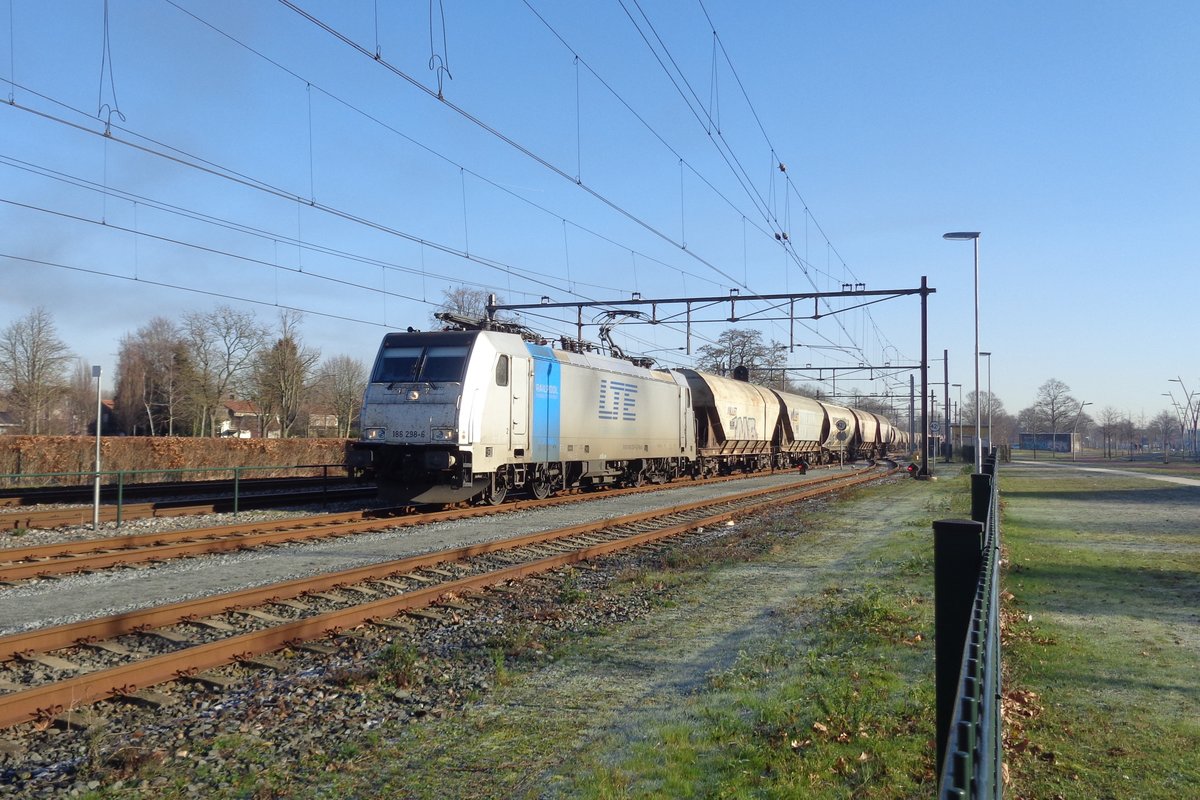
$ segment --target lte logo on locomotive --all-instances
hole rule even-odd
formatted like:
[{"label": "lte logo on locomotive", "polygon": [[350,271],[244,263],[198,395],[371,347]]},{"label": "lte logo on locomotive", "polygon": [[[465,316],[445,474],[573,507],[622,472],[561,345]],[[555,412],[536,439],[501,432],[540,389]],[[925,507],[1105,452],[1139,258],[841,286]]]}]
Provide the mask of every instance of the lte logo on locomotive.
[{"label": "lte logo on locomotive", "polygon": [[637,388],[636,384],[619,381],[612,381],[602,378],[599,389],[599,418],[604,419],[630,421],[636,420],[636,400]]}]

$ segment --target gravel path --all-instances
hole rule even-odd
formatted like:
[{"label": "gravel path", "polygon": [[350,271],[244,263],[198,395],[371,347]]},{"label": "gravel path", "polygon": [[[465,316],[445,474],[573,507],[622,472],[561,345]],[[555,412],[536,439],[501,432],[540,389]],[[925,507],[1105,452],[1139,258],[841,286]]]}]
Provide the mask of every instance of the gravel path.
[{"label": "gravel path", "polygon": [[1166,482],[1187,486],[1200,486],[1200,480],[1166,475],[1158,475],[1142,471],[1138,471],[1081,466],[1071,463],[1040,462],[1029,460],[1015,460],[1012,464],[1027,468],[1050,468],[1071,469],[1085,472],[1106,473],[1129,477]]}]

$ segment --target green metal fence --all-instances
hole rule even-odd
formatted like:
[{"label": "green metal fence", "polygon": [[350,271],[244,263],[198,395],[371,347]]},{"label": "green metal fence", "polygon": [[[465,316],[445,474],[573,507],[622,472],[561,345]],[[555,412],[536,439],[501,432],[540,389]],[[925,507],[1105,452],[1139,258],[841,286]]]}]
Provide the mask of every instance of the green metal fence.
[{"label": "green metal fence", "polygon": [[934,522],[935,558],[935,629],[939,798],[1001,798],[1003,788],[1002,772],[1003,758],[1001,706],[1001,660],[999,614],[999,563],[1000,533],[997,498],[996,457],[993,453],[984,464],[984,473],[972,475],[972,520],[942,520]]},{"label": "green metal fence", "polygon": [[0,490],[16,490],[25,489],[92,490],[98,474],[101,482],[101,500],[117,505],[117,525],[121,524],[127,491],[159,488],[169,492],[168,488],[154,486],[165,482],[181,486],[198,487],[208,483],[231,484],[234,514],[238,512],[245,481],[261,481],[263,473],[273,473],[268,477],[287,478],[282,473],[293,473],[293,477],[321,477],[323,489],[331,479],[344,480],[350,476],[345,464],[332,464],[272,465],[136,470],[126,470],[41,473],[0,474]]}]

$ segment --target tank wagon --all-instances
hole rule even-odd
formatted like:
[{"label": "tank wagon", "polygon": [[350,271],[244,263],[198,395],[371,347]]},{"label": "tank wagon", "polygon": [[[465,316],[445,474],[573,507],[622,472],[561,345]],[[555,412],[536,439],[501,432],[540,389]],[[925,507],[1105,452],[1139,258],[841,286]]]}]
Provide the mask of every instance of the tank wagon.
[{"label": "tank wagon", "polygon": [[550,346],[513,325],[510,330],[479,329],[386,333],[373,365],[361,413],[362,438],[351,445],[347,461],[356,474],[375,477],[383,498],[396,503],[443,504],[467,500],[498,504],[513,490],[540,498],[562,489],[663,482],[679,477],[797,466],[882,455],[891,443],[892,427],[883,417],[690,369],[658,369],[626,359]]}]

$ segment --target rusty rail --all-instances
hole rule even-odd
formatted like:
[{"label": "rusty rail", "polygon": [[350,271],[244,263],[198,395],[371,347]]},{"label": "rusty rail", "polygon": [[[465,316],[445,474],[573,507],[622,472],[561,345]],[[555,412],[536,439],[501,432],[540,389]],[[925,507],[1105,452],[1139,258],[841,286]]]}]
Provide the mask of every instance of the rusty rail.
[{"label": "rusty rail", "polygon": [[[478,506],[382,518],[389,510],[369,510],[269,522],[239,523],[208,528],[67,541],[21,548],[0,548],[0,580],[13,581],[98,570],[114,566],[239,550],[291,541],[299,541],[460,519],[578,501],[584,497],[596,497],[601,495],[571,495],[539,500],[518,500],[498,506]],[[660,490],[661,486],[609,490],[604,496]],[[806,486],[839,479],[839,475],[825,475],[806,481]],[[722,483],[729,478],[713,479]]]},{"label": "rusty rail", "polygon": [[[733,508],[605,543],[585,545],[575,550],[500,569],[448,581],[409,592],[227,638],[25,690],[0,695],[0,728],[54,715],[71,708],[122,695],[240,659],[261,655],[298,641],[315,638],[433,603],[445,594],[461,594],[718,523],[749,510]],[[356,583],[381,580],[420,568],[476,556],[687,513],[709,506],[761,500],[772,495],[771,503],[795,502],[851,487],[879,477],[861,472],[832,483],[765,489],[527,535],[504,541],[477,544],[326,575],[308,578],[36,631],[0,637],[0,660],[9,660],[240,609]]]}]

